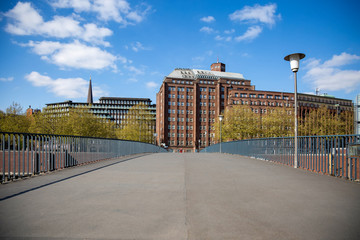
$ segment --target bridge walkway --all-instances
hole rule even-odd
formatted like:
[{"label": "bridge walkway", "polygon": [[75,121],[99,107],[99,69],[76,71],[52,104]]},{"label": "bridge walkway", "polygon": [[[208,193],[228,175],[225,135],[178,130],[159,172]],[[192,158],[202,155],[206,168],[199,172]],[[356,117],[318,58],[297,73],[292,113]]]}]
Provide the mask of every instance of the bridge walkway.
[{"label": "bridge walkway", "polygon": [[232,239],[360,239],[360,187],[359,183],[349,181],[259,160],[233,155],[185,153],[187,154],[162,153],[158,154],[144,154],[103,161],[6,184],[0,185],[0,238],[13,239],[35,238],[58,239]]}]

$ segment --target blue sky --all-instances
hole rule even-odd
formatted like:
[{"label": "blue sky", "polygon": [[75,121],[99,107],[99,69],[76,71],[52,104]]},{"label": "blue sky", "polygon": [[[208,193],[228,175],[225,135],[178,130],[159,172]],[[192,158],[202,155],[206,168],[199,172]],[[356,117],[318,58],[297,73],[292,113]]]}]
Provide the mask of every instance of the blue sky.
[{"label": "blue sky", "polygon": [[5,110],[13,101],[21,104],[25,110],[30,105],[34,108],[43,108],[46,103],[60,102],[65,100],[86,101],[88,82],[91,75],[93,85],[95,102],[101,96],[118,97],[140,97],[151,98],[155,104],[156,96],[164,77],[176,68],[185,68],[210,69],[210,64],[218,60],[226,64],[227,72],[241,73],[259,90],[265,90],[293,92],[293,76],[289,64],[282,59],[290,53],[301,52],[306,54],[306,58],[301,61],[298,76],[298,91],[305,93],[315,92],[315,88],[320,88],[320,92],[351,100],[360,92],[360,28],[359,1],[307,1],[235,1],[231,0],[213,1],[186,0],[176,1],[145,0],[141,1],[119,0],[54,0],[18,1],[9,0],[0,2],[0,110]]}]

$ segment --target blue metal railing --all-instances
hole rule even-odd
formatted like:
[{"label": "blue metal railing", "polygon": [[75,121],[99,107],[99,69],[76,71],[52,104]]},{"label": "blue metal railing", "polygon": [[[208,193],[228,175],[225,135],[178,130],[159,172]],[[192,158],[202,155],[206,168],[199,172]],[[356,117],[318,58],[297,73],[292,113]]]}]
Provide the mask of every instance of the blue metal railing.
[{"label": "blue metal railing", "polygon": [[[298,167],[311,171],[322,173],[339,177],[343,177],[352,180],[360,180],[360,156],[349,156],[348,151],[349,146],[360,142],[360,135],[334,135],[332,136],[304,136],[298,137]],[[221,153],[235,154],[262,159],[292,166],[294,166],[294,137],[286,137],[282,138],[275,138],[253,139],[228,142],[221,143]],[[205,148],[201,152],[220,152],[220,143]]]},{"label": "blue metal railing", "polygon": [[17,178],[27,177],[32,175],[79,165],[90,162],[134,154],[144,153],[167,152],[163,148],[147,143],[123,140],[86,137],[59,135],[0,132],[0,179],[1,183],[7,181]]}]

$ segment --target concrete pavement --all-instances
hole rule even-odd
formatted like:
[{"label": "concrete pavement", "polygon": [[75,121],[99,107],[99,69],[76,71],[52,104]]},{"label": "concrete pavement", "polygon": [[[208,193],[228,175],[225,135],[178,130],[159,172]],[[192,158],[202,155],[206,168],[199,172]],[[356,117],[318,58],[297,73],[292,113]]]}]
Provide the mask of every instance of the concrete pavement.
[{"label": "concrete pavement", "polygon": [[19,239],[29,238],[62,239],[360,239],[360,184],[258,160],[232,155],[208,154],[186,154],[160,153],[162,154],[139,155],[104,161],[52,173],[0,186],[0,237]]}]

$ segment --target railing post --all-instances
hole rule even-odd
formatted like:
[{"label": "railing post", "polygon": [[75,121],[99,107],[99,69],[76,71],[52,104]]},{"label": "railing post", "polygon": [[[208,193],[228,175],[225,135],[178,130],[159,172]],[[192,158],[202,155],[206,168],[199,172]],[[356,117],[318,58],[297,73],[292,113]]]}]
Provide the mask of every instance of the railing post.
[{"label": "railing post", "polygon": [[5,182],[5,177],[6,171],[5,166],[6,168],[5,159],[5,151],[6,153],[5,148],[5,134],[2,134],[2,147],[3,163],[3,168],[2,179],[1,181],[2,183]]}]

